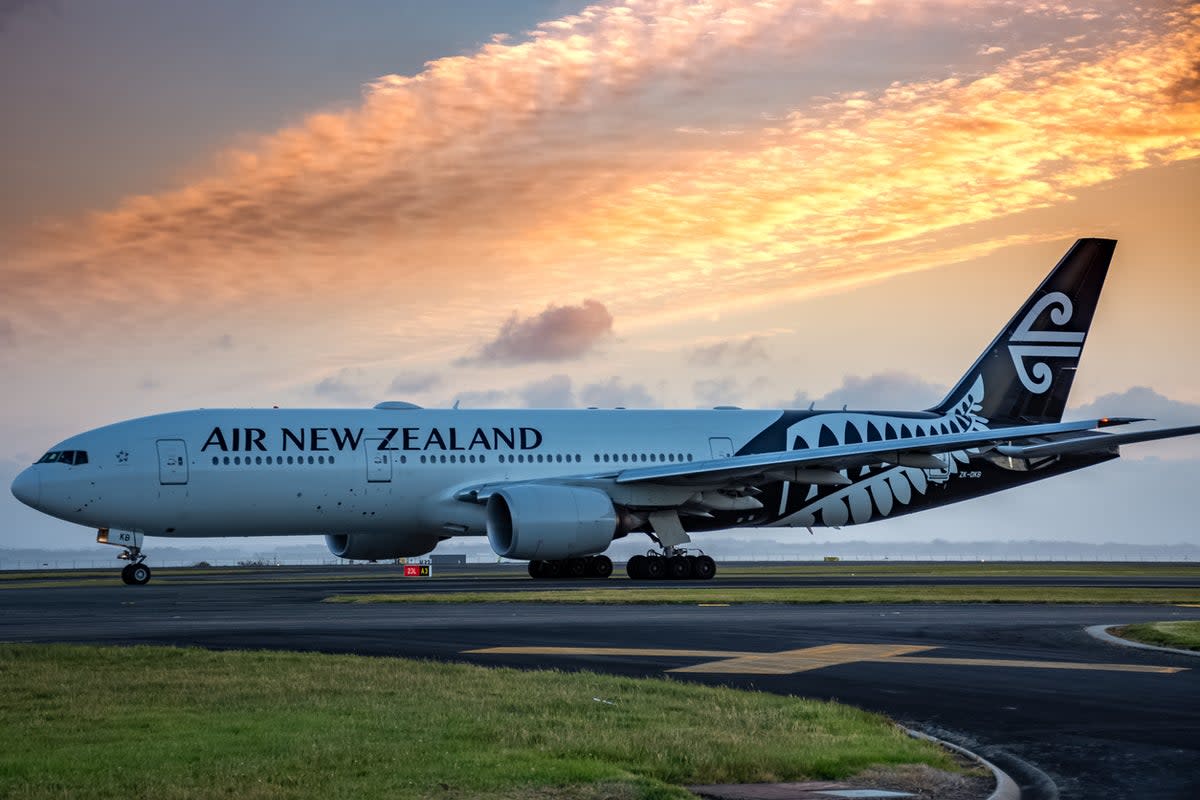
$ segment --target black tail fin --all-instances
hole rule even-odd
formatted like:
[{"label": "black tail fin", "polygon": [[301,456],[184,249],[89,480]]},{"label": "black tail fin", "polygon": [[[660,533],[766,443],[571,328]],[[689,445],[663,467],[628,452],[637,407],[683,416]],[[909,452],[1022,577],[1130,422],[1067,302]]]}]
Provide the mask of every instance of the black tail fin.
[{"label": "black tail fin", "polygon": [[931,410],[945,415],[966,401],[976,405],[976,413],[990,421],[1013,425],[1056,422],[1061,420],[1089,328],[1117,241],[1091,238],[1078,240],[937,408]]}]

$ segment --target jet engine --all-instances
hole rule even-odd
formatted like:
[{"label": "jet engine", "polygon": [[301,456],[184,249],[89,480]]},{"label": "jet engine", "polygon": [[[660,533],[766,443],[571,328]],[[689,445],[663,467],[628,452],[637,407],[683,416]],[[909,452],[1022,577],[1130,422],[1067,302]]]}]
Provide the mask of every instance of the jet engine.
[{"label": "jet engine", "polygon": [[336,557],[360,560],[385,560],[403,557],[411,557],[423,555],[433,550],[442,538],[436,535],[426,535],[374,533],[343,533],[326,535],[325,539],[328,548]]},{"label": "jet engine", "polygon": [[595,554],[606,550],[617,532],[618,520],[613,503],[606,493],[597,489],[541,484],[518,484],[498,490],[488,498],[486,512],[486,526],[489,543],[497,554],[506,558],[537,560],[555,560]]}]

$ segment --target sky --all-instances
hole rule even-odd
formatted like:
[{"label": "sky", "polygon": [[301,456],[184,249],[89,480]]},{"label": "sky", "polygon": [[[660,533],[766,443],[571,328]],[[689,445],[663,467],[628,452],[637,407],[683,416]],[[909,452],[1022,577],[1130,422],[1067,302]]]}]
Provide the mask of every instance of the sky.
[{"label": "sky", "polygon": [[[0,370],[0,483],[68,435],[117,420],[188,407],[365,406],[390,398],[437,406],[808,407],[923,408],[938,401],[1076,237],[1103,235],[1120,241],[1072,396],[1071,416],[1133,414],[1172,424],[1200,423],[1200,5],[1185,3],[833,0],[566,2],[244,2],[0,0]],[[1190,495],[1200,480],[1200,438],[1127,448],[1122,461],[996,497],[853,530],[855,537],[1036,538],[1088,541],[1197,542]],[[78,546],[91,532],[38,515],[0,492],[0,546]]]}]

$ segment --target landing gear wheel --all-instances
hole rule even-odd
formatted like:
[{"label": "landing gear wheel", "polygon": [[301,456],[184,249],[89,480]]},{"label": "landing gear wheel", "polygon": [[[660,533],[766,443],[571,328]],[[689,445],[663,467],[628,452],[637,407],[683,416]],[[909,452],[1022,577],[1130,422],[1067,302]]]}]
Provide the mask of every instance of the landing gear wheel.
[{"label": "landing gear wheel", "polygon": [[573,578],[583,578],[588,572],[588,560],[584,558],[571,558],[566,563],[566,577]]},{"label": "landing gear wheel", "polygon": [[127,564],[121,571],[121,578],[123,583],[127,585],[133,585],[133,581],[131,575],[133,569],[135,565],[133,564]]},{"label": "landing gear wheel", "polygon": [[643,572],[643,577],[654,580],[662,579],[666,572],[666,559],[660,556],[647,556],[644,563]]},{"label": "landing gear wheel", "polygon": [[542,562],[538,560],[532,560],[528,562],[528,572],[531,578],[536,579],[542,579],[542,570],[541,568]]},{"label": "landing gear wheel", "polygon": [[555,579],[561,577],[563,570],[563,562],[556,560],[541,561],[540,577],[546,579]]},{"label": "landing gear wheel", "polygon": [[590,566],[590,573],[597,578],[606,579],[613,573],[613,565],[611,559],[604,555],[596,555],[591,561]]},{"label": "landing gear wheel", "polygon": [[123,580],[125,576],[125,570],[129,570],[129,578],[127,582],[132,585],[145,585],[151,580],[151,569],[143,563],[136,564],[128,565],[122,572]]},{"label": "landing gear wheel", "polygon": [[631,557],[628,561],[626,567],[627,574],[630,579],[639,580],[647,577],[645,573],[645,565],[647,557],[639,554]]},{"label": "landing gear wheel", "polygon": [[714,560],[710,557],[706,555],[697,556],[692,566],[692,576],[697,579],[704,580],[712,579],[715,575],[716,567]]},{"label": "landing gear wheel", "polygon": [[686,556],[673,556],[666,560],[666,576],[674,580],[683,580],[692,577],[692,568]]}]

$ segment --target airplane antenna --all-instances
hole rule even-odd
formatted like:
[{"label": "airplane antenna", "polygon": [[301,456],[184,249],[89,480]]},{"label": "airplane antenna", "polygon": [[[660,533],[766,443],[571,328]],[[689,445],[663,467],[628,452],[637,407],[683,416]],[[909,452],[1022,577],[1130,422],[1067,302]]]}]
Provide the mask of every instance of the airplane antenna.
[{"label": "airplane antenna", "polygon": [[460,399],[456,398],[456,399],[452,407],[454,409],[459,409]]},{"label": "airplane antenna", "polygon": [[843,405],[843,409],[841,410],[846,411],[847,409],[847,404],[844,403]]},{"label": "airplane antenna", "polygon": [[810,411],[814,410],[815,406],[815,400],[810,402],[810,405],[808,409]]}]

